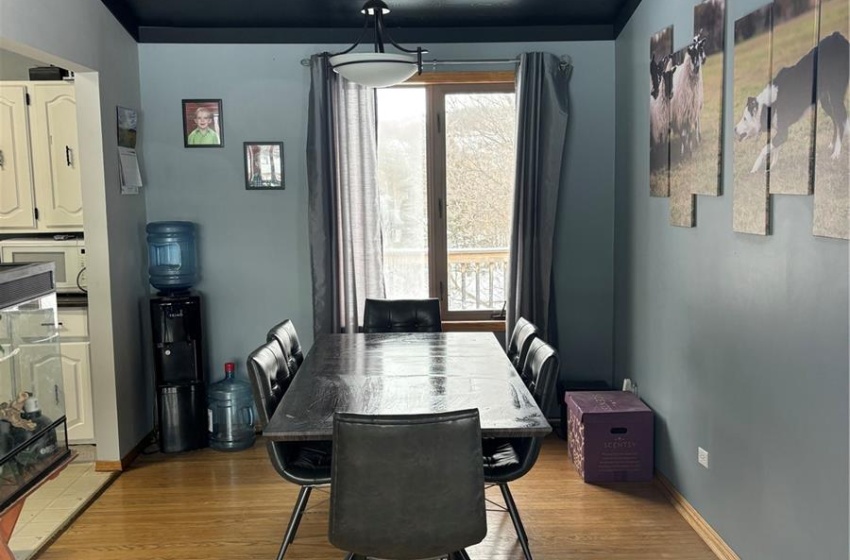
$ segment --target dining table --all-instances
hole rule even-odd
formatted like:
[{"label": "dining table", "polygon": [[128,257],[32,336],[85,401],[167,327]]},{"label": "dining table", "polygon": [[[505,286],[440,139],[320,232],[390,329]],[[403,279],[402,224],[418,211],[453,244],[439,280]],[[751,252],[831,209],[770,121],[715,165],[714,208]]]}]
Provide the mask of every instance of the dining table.
[{"label": "dining table", "polygon": [[369,415],[399,415],[437,413],[475,408],[479,411],[482,437],[543,437],[551,431],[550,425],[492,332],[442,332],[438,333],[374,333],[328,334],[318,336],[262,434],[274,441],[301,441],[332,440],[334,413],[341,412]]}]

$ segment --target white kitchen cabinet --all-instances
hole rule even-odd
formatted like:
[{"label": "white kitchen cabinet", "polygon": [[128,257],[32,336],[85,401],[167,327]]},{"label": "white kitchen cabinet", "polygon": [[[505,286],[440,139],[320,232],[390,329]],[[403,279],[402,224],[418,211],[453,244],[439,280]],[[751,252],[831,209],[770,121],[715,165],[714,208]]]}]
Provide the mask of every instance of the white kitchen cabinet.
[{"label": "white kitchen cabinet", "polygon": [[12,233],[40,231],[82,231],[83,218],[74,85],[63,82],[3,82],[0,86],[0,148],[4,155],[0,170],[0,233]]},{"label": "white kitchen cabinet", "polygon": [[69,443],[94,443],[93,403],[92,398],[90,359],[90,342],[60,342],[63,379],[65,408]]},{"label": "white kitchen cabinet", "polygon": [[17,228],[33,230],[36,225],[30,159],[30,145],[28,115],[26,100],[27,88],[23,85],[0,85],[0,229]]},{"label": "white kitchen cabinet", "polygon": [[[61,410],[56,404],[64,400],[69,443],[95,443],[90,360],[90,347],[87,318],[87,309],[83,307],[60,307],[58,311],[58,328],[56,332],[60,338],[60,352],[58,356],[50,350],[51,346],[37,345],[31,346],[24,344],[19,347],[28,357],[19,363],[30,373],[23,378],[35,380],[37,385],[35,393],[39,395],[43,412],[52,420],[56,419],[56,410]],[[0,351],[0,402],[14,399],[11,383],[13,376],[10,369],[12,361],[3,359]],[[0,323],[0,350],[10,347],[10,337],[4,325]],[[61,360],[62,383],[63,389],[59,390],[59,383],[51,377],[56,359]],[[32,321],[40,320],[38,316],[31,316]]]},{"label": "white kitchen cabinet", "polygon": [[58,313],[61,360],[65,395],[64,399],[69,443],[95,443],[90,358],[90,347],[86,308],[60,307]]}]

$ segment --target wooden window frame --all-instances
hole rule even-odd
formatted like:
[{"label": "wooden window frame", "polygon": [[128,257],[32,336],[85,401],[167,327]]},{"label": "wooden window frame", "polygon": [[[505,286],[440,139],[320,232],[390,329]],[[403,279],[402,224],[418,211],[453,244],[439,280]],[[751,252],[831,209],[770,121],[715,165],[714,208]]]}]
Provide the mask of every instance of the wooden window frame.
[{"label": "wooden window frame", "polygon": [[446,179],[445,96],[450,94],[490,92],[515,93],[515,72],[444,72],[423,74],[411,78],[401,86],[426,87],[426,131],[428,244],[429,286],[430,296],[440,299],[441,313],[444,321],[468,328],[472,322],[486,323],[487,330],[494,330],[492,324],[504,323],[504,315],[498,310],[468,311],[449,311],[448,306],[448,268],[447,227],[445,207],[446,193]]}]

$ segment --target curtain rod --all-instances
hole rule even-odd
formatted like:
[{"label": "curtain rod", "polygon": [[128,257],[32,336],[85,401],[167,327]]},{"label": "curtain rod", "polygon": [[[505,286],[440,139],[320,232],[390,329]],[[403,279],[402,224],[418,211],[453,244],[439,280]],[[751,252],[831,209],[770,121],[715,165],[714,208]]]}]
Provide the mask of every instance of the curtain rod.
[{"label": "curtain rod", "polygon": [[482,64],[519,64],[519,58],[511,58],[509,59],[489,59],[449,60],[423,60],[421,64],[434,66],[439,65],[469,65],[473,64],[477,65]]},{"label": "curtain rod", "polygon": [[[507,58],[505,59],[480,59],[458,60],[423,60],[421,64],[430,66],[447,65],[471,65],[494,64],[519,64],[519,58]],[[571,56],[565,54],[560,56],[561,66],[572,66]],[[302,66],[309,66],[311,60],[307,59],[300,60]]]}]

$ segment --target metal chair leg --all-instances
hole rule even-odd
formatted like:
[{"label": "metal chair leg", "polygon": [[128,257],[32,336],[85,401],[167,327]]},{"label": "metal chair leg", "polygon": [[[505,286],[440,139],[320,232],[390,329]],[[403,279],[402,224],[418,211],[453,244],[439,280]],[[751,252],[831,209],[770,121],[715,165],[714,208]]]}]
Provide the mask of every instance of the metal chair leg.
[{"label": "metal chair leg", "polygon": [[510,516],[518,536],[518,539],[524,554],[526,560],[533,560],[529,547],[528,538],[523,525],[518,511],[507,483],[500,483],[499,487],[501,491]]},{"label": "metal chair leg", "polygon": [[350,552],[345,556],[344,560],[356,560],[355,554]]},{"label": "metal chair leg", "polygon": [[468,554],[464,548],[460,550],[455,552],[450,555],[450,560],[471,560]]},{"label": "metal chair leg", "polygon": [[311,493],[313,487],[307,486],[302,486],[291,516],[284,538],[277,556],[277,560],[282,560],[288,547],[293,541],[299,524],[302,517]]}]

